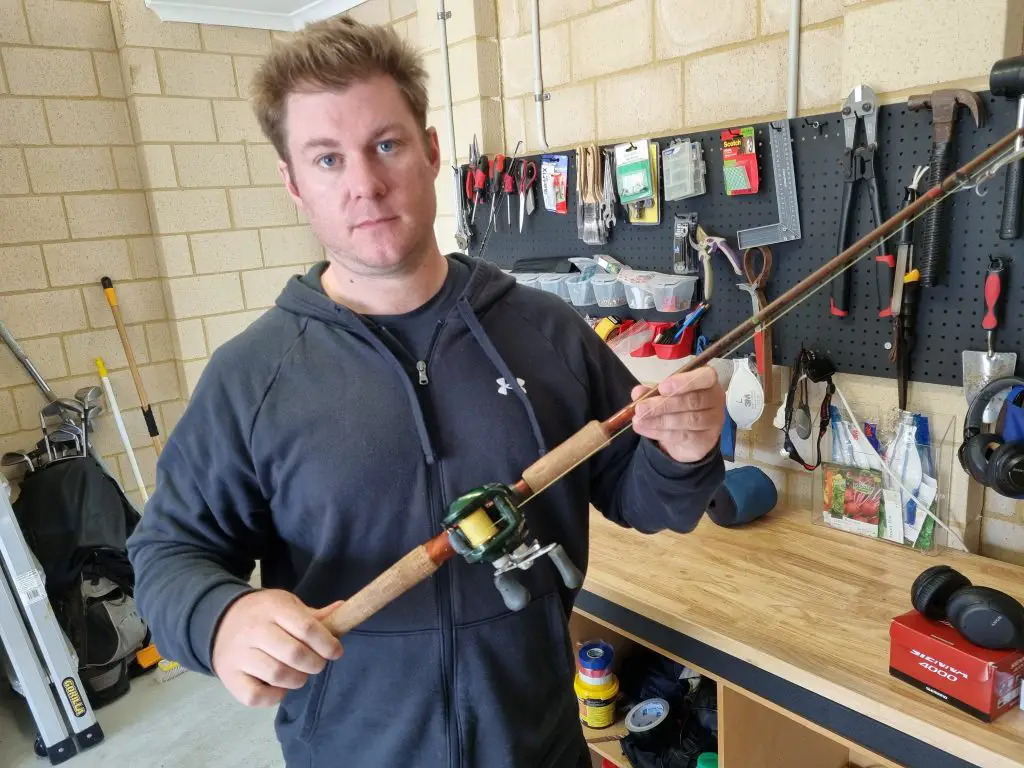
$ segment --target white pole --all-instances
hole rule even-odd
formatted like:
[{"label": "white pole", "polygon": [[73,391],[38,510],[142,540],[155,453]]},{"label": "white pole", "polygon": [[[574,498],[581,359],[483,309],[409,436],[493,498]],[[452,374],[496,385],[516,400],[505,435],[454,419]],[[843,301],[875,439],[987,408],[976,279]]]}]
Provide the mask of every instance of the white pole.
[{"label": "white pole", "polygon": [[532,0],[532,30],[534,77],[534,94],[537,131],[538,138],[541,148],[548,149],[546,134],[544,111],[544,97],[542,73],[539,12],[539,0]]},{"label": "white pole", "polygon": [[791,119],[797,116],[799,78],[799,56],[800,34],[801,0],[791,0],[791,14],[789,36],[788,106],[787,111],[787,117]]},{"label": "white pole", "polygon": [[149,498],[146,489],[134,452],[119,410],[113,388],[107,375],[105,365],[102,358],[97,357],[96,364],[99,371],[102,384],[105,391],[109,407],[112,413],[124,448],[126,453],[134,476],[144,503],[147,503]]}]

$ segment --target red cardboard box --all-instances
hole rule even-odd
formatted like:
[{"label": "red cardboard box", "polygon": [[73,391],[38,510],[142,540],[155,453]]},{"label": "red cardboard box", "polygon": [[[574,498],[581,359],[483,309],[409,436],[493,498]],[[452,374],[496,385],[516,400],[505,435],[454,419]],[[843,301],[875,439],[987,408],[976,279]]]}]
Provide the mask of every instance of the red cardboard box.
[{"label": "red cardboard box", "polygon": [[909,683],[986,722],[990,722],[1016,706],[1020,696],[1022,674],[1024,670],[1024,653],[1018,651],[985,649],[967,641],[949,623],[932,621],[915,611],[911,611],[892,620],[890,631],[890,674]]}]

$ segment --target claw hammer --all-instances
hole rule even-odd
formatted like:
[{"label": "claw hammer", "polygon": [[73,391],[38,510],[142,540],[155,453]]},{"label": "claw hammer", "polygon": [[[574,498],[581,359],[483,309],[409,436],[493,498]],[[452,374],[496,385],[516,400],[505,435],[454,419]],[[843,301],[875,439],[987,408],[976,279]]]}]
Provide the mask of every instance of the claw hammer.
[{"label": "claw hammer", "polygon": [[[969,109],[978,127],[984,125],[985,113],[983,103],[974,92],[964,89],[937,90],[929,95],[915,95],[908,98],[908,107],[913,110],[931,109],[933,125],[933,142],[928,183],[929,188],[934,187],[949,174],[952,166],[954,133],[959,107],[963,106]],[[947,202],[940,202],[925,214],[921,231],[920,250],[917,254],[922,287],[932,287],[941,283],[945,257],[945,243],[948,234],[944,225]]]},{"label": "claw hammer", "polygon": [[[999,60],[994,64],[990,73],[990,88],[992,95],[1005,98],[1018,100],[1017,127],[1024,128],[1024,55]],[[1006,178],[1000,238],[1006,240],[1018,239],[1020,233],[1021,189],[1024,178],[1024,159],[1020,159],[1008,165]],[[1024,140],[1018,139],[1015,148],[1019,151],[1024,145]]]}]

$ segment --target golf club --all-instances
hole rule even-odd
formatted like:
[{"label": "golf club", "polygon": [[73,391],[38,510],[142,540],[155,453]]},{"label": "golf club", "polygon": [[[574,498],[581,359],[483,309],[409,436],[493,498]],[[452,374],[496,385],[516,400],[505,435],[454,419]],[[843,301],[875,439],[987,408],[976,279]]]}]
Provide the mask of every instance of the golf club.
[{"label": "golf club", "polygon": [[0,465],[5,466],[15,466],[23,462],[27,463],[30,472],[35,471],[35,467],[31,459],[27,453],[19,451],[5,453],[0,461]]}]

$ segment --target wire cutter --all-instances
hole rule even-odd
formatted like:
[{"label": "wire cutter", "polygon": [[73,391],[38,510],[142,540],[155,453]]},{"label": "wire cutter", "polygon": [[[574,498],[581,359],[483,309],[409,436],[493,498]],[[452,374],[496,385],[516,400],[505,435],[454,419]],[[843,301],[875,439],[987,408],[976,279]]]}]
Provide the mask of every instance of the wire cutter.
[{"label": "wire cutter", "polygon": [[[843,159],[844,183],[837,251],[842,252],[847,247],[858,181],[866,182],[875,228],[882,223],[877,163],[877,140],[878,104],[876,95],[870,87],[858,84],[844,102],[842,110],[845,144]],[[876,287],[879,317],[891,317],[891,293],[895,272],[895,256],[886,253],[884,242],[879,242],[876,263]],[[851,286],[849,270],[843,270],[832,283],[830,310],[837,318],[849,315]],[[860,135],[859,125],[863,125],[863,143],[858,143]]]}]

